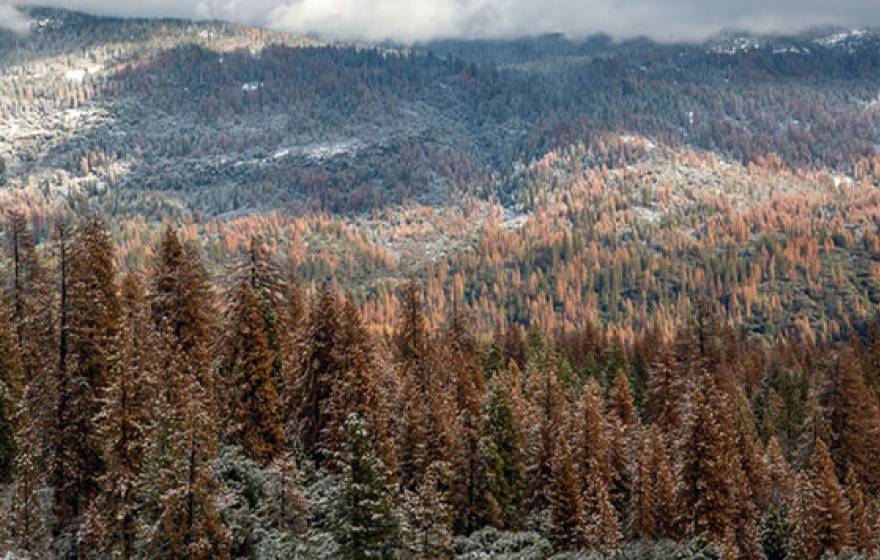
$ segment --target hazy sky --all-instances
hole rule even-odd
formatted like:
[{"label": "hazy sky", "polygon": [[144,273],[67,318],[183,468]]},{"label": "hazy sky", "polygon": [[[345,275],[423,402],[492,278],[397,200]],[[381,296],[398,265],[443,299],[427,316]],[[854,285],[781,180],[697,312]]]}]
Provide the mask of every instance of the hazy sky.
[{"label": "hazy sky", "polygon": [[[297,33],[312,34],[328,38],[377,40],[388,39],[405,42],[442,38],[482,37],[489,38],[521,36],[552,32],[563,32],[574,38],[600,32],[608,33],[616,38],[646,36],[663,41],[683,41],[700,40],[724,30],[789,33],[820,25],[880,26],[880,0],[21,0],[22,4],[50,5],[110,15],[164,16],[225,19]],[[22,29],[22,18],[0,0],[0,26]]]}]

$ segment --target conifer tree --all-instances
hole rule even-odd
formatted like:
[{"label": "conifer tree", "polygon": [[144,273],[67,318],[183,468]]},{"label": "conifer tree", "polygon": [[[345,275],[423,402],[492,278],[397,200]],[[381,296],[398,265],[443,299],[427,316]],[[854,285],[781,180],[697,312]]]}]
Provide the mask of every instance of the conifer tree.
[{"label": "conifer tree", "polygon": [[628,430],[637,424],[638,420],[636,414],[631,392],[629,379],[623,371],[619,370],[616,376],[611,390],[610,405],[610,410],[613,411],[622,424],[624,428]]},{"label": "conifer tree", "polygon": [[546,501],[549,511],[549,536],[557,550],[567,550],[580,549],[587,541],[587,520],[577,474],[573,461],[573,455],[564,430],[557,430],[553,456],[549,459],[550,471],[546,489]]},{"label": "conifer tree", "polygon": [[464,315],[456,309],[450,317],[441,342],[444,352],[444,362],[448,370],[448,376],[455,395],[455,449],[452,465],[452,491],[450,497],[452,505],[457,514],[455,529],[460,532],[468,533],[478,528],[492,517],[490,500],[481,481],[486,477],[480,459],[480,443],[482,435],[481,408],[485,384],[479,360],[479,349],[476,339],[467,327]]},{"label": "conifer tree", "polygon": [[690,416],[681,448],[683,455],[681,462],[679,478],[681,482],[679,511],[682,517],[682,528],[687,536],[706,535],[715,542],[722,542],[731,523],[732,508],[733,504],[730,473],[730,456],[723,425],[718,416],[726,412],[719,407],[719,400],[714,393],[715,389],[713,381],[708,374],[704,373],[689,397]]},{"label": "conifer tree", "polygon": [[383,397],[379,376],[379,368],[372,340],[362,320],[359,308],[350,293],[344,302],[340,316],[335,346],[335,354],[340,369],[338,379],[333,385],[327,409],[327,424],[323,438],[325,456],[331,457],[342,451],[345,445],[345,424],[352,413],[356,413],[364,420],[373,437],[377,452],[384,465],[392,473],[397,467],[390,427],[391,421],[388,403]]},{"label": "conifer tree", "polygon": [[564,432],[565,402],[555,369],[551,364],[545,366],[537,366],[536,371],[529,371],[529,398],[531,409],[531,433],[529,437],[529,470],[533,510],[540,510],[547,506],[546,495],[552,471],[552,464],[560,434]]},{"label": "conifer tree", "polygon": [[371,436],[365,422],[356,414],[352,414],[345,425],[348,436],[346,448],[342,456],[338,458],[340,475],[338,494],[335,498],[328,526],[339,547],[337,557],[341,560],[394,559],[398,553],[400,529],[386,475],[386,469],[377,456],[372,444]]},{"label": "conifer tree", "polygon": [[654,438],[659,436],[657,427],[652,425],[647,431],[641,441],[636,459],[636,470],[629,510],[630,514],[627,533],[637,539],[649,541],[657,539],[657,496],[655,486],[655,480],[658,475],[657,458],[654,453]]},{"label": "conifer tree", "polygon": [[158,514],[149,529],[147,548],[149,557],[160,559],[208,560],[229,558],[231,536],[220,520],[216,505],[218,484],[210,468],[217,453],[217,446],[214,417],[210,412],[210,399],[205,388],[198,379],[196,371],[185,367],[179,398],[175,398],[176,408],[173,412],[176,429],[169,438],[167,452],[170,459],[164,464],[158,480],[159,487],[151,491],[160,496]]},{"label": "conifer tree", "polygon": [[813,518],[813,529],[820,552],[829,551],[838,553],[848,544],[850,532],[849,513],[828,449],[823,442],[818,440],[812,462]]},{"label": "conifer tree", "polygon": [[424,478],[416,492],[406,492],[404,498],[404,509],[406,517],[405,532],[405,542],[409,558],[420,560],[444,560],[453,557],[451,528],[454,516],[448,504],[447,492],[443,488],[448,486],[449,471],[447,466],[441,463],[435,463],[429,467]]},{"label": "conifer tree", "polygon": [[58,431],[59,447],[55,462],[59,469],[55,491],[56,511],[60,523],[78,521],[99,491],[98,479],[103,473],[105,467],[101,450],[101,436],[97,433],[94,420],[100,410],[100,399],[117,364],[121,314],[112,241],[100,221],[89,219],[80,224],[70,245],[69,266],[67,262],[66,227],[59,225],[60,283],[62,326],[61,355],[58,374]]},{"label": "conifer tree", "polygon": [[768,496],[770,503],[781,509],[784,505],[790,505],[791,498],[794,494],[794,477],[782,451],[781,445],[776,437],[772,437],[769,442],[766,451],[766,457],[765,462],[767,466],[767,484],[770,491]]},{"label": "conifer tree", "polygon": [[655,494],[656,498],[655,514],[657,538],[673,538],[677,537],[676,526],[677,511],[676,506],[677,487],[674,472],[670,462],[667,447],[664,442],[661,431],[657,430],[655,433],[656,437],[652,437],[653,445],[653,455],[656,466]]},{"label": "conifer tree", "polygon": [[839,352],[833,372],[829,377],[823,400],[824,407],[827,411],[830,429],[834,437],[831,441],[830,450],[837,469],[843,472],[848,468],[852,468],[861,482],[869,487],[874,488],[880,483],[880,477],[875,466],[880,458],[880,440],[875,436],[880,430],[880,413],[876,400],[868,397],[871,393],[866,386],[858,358],[850,347],[845,347]]},{"label": "conifer tree", "polygon": [[43,455],[45,449],[41,424],[35,422],[41,403],[36,384],[32,383],[26,386],[17,415],[18,430],[16,436],[15,478],[10,491],[10,506],[7,521],[9,525],[9,538],[14,549],[28,554],[35,558],[48,558],[50,544],[49,509],[42,499],[42,494],[46,484]]},{"label": "conifer tree", "polygon": [[872,525],[865,498],[855,471],[851,468],[847,473],[845,490],[850,513],[850,520],[852,531],[850,542],[851,546],[858,551],[866,553],[871,551],[873,547]]},{"label": "conifer tree", "polygon": [[[216,386],[209,350],[212,346],[214,329],[216,320],[213,291],[200,256],[193,248],[183,246],[175,229],[169,224],[162,235],[152,266],[149,291],[151,312],[155,326],[169,344],[173,345],[179,354],[186,357],[188,365],[196,374],[200,384],[206,389],[210,414],[217,415]],[[173,385],[164,381],[163,386]]]},{"label": "conifer tree", "polygon": [[235,290],[231,297],[231,304],[226,320],[226,331],[221,343],[222,361],[221,368],[225,383],[226,423],[225,439],[230,443],[242,446],[246,454],[258,464],[265,466],[278,456],[283,446],[283,434],[281,424],[281,406],[275,382],[276,378],[273,372],[273,354],[266,331],[266,326],[257,296],[249,283],[243,281]]},{"label": "conifer tree", "polygon": [[486,474],[487,490],[496,509],[499,523],[503,528],[514,529],[519,527],[525,515],[525,490],[528,484],[526,476],[522,446],[522,437],[519,418],[512,402],[511,387],[513,382],[500,371],[494,376],[483,407],[483,440],[480,447],[483,470]]},{"label": "conifer tree", "polygon": [[683,396],[682,383],[679,377],[679,366],[674,353],[668,345],[661,343],[649,368],[648,384],[646,394],[646,419],[655,424],[665,433],[670,434],[679,426],[678,409],[678,403]]},{"label": "conifer tree", "polygon": [[817,524],[819,520],[815,492],[809,476],[806,471],[801,471],[796,475],[794,504],[792,509],[791,524],[792,529],[788,545],[789,555],[793,558],[800,558],[814,560],[819,557],[822,551],[818,538]]},{"label": "conifer tree", "polygon": [[11,481],[16,452],[15,447],[15,424],[14,415],[22,392],[23,374],[17,346],[9,314],[1,299],[0,302],[0,484],[6,484]]},{"label": "conifer tree", "polygon": [[100,558],[129,558],[134,557],[140,529],[137,513],[141,468],[144,455],[149,403],[155,393],[151,384],[155,379],[151,357],[155,340],[150,329],[146,297],[137,278],[129,272],[123,280],[121,290],[122,319],[119,331],[119,356],[111,372],[111,379],[103,392],[101,410],[95,419],[96,433],[102,446],[105,471],[98,480],[100,493],[92,503],[85,522],[84,539],[90,546],[88,555]]},{"label": "conifer tree", "polygon": [[292,396],[295,400],[292,404],[298,423],[302,443],[307,453],[317,456],[323,445],[323,438],[330,419],[328,408],[333,388],[342,374],[339,354],[336,347],[339,335],[338,297],[329,283],[324,283],[310,306],[308,320],[301,344],[300,361]]}]

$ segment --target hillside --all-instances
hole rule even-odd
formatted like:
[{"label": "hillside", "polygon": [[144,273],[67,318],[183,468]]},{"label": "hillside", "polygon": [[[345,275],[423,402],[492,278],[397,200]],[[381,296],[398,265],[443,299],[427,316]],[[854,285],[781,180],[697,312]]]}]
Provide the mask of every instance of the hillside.
[{"label": "hillside", "polygon": [[333,277],[361,294],[370,318],[381,324],[393,314],[395,283],[411,274],[428,278],[436,318],[457,294],[489,325],[513,322],[572,325],[591,318],[631,333],[658,321],[668,326],[687,314],[688,300],[697,287],[719,299],[729,320],[764,334],[808,327],[808,336],[837,337],[873,314],[876,301],[874,187],[880,174],[876,151],[880,117],[880,37],[869,31],[826,30],[791,38],[728,36],[700,45],[657,45],[644,40],[615,43],[599,36],[577,44],[556,36],[517,41],[446,41],[409,47],[329,44],[220,22],[124,20],[32,8],[33,30],[27,37],[0,34],[0,155],[6,167],[2,205],[26,207],[41,239],[49,237],[51,217],[61,212],[102,215],[112,225],[122,263],[141,269],[164,220],[180,221],[203,243],[217,273],[254,232],[263,234],[290,256],[307,280]]}]

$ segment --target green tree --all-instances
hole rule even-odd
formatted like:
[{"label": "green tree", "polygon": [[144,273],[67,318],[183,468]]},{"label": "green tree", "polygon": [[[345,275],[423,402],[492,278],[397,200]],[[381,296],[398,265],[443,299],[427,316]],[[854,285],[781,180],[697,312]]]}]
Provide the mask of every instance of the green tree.
[{"label": "green tree", "polygon": [[337,558],[341,560],[390,560],[395,558],[400,544],[400,528],[385,468],[374,449],[370,433],[364,420],[353,413],[346,422],[347,444],[342,456],[337,458],[339,473],[338,494],[335,498],[328,525],[339,547]]}]

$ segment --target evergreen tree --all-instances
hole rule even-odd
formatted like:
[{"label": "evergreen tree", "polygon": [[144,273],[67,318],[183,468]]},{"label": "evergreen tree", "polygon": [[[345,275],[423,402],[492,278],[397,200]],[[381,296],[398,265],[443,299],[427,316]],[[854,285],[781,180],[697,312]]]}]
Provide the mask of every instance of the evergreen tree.
[{"label": "evergreen tree", "polygon": [[[201,385],[205,388],[210,415],[217,416],[216,387],[210,353],[213,341],[213,332],[216,321],[214,296],[201,257],[193,248],[183,246],[174,228],[168,224],[160,241],[152,267],[149,292],[151,312],[156,328],[167,342],[175,347],[175,351],[186,357],[188,366],[196,375]],[[174,381],[164,380],[163,386],[173,385]],[[173,369],[167,373],[173,375]]]},{"label": "evergreen tree", "polygon": [[397,467],[390,427],[391,423],[389,405],[382,392],[374,343],[362,321],[359,308],[350,294],[346,299],[340,316],[334,352],[340,369],[339,377],[333,385],[327,409],[327,426],[324,430],[324,455],[330,457],[341,452],[345,445],[345,424],[349,416],[354,413],[364,420],[373,437],[377,452],[384,465],[391,473]]},{"label": "evergreen tree", "polygon": [[453,557],[451,528],[454,516],[448,504],[448,499],[444,487],[448,486],[449,471],[447,466],[441,463],[436,463],[430,466],[417,492],[406,492],[404,498],[404,508],[406,520],[404,537],[407,551],[406,557],[415,560],[444,560]]},{"label": "evergreen tree", "polygon": [[839,553],[848,543],[851,528],[849,522],[849,512],[828,449],[820,439],[812,460],[812,475],[813,505],[814,509],[812,530],[816,536],[818,547],[821,552],[828,551]]},{"label": "evergreen tree", "polygon": [[226,332],[221,341],[222,362],[221,369],[225,381],[226,425],[225,440],[231,444],[242,446],[249,457],[264,467],[282,452],[283,434],[281,426],[281,405],[275,383],[276,377],[273,373],[273,355],[257,296],[249,283],[242,282],[231,296],[231,304],[226,320]]},{"label": "evergreen tree", "polygon": [[867,553],[871,551],[873,547],[872,525],[865,498],[854,470],[851,468],[847,473],[845,490],[850,513],[850,522],[852,529],[850,541],[851,546],[858,551]]},{"label": "evergreen tree", "polygon": [[759,537],[764,556],[768,560],[786,560],[789,556],[789,541],[790,529],[787,512],[787,508],[784,506],[780,507],[772,503],[764,514],[761,520]]},{"label": "evergreen tree", "polygon": [[767,447],[765,462],[767,466],[767,482],[770,492],[768,496],[770,503],[780,509],[785,505],[790,504],[791,497],[794,495],[794,476],[783,454],[781,446],[777,437],[772,437]]},{"label": "evergreen tree", "polygon": [[15,445],[15,424],[14,415],[23,387],[23,373],[18,350],[9,314],[5,306],[0,299],[0,484],[6,484],[11,482],[16,452]]},{"label": "evergreen tree", "polygon": [[118,346],[120,354],[111,372],[111,378],[103,393],[101,410],[95,419],[96,433],[102,446],[105,471],[98,480],[100,492],[91,505],[85,524],[85,542],[90,545],[87,555],[99,558],[134,558],[141,528],[137,514],[141,467],[144,455],[149,403],[154,395],[154,375],[152,357],[154,339],[149,323],[146,297],[137,278],[129,272],[122,282],[121,294],[122,320],[120,325]]},{"label": "evergreen tree", "polygon": [[833,372],[829,377],[822,403],[827,411],[830,429],[833,435],[830,450],[836,466],[842,472],[852,467],[861,482],[869,487],[874,488],[880,483],[880,477],[875,466],[880,458],[880,440],[875,436],[880,430],[880,411],[875,398],[869,398],[870,392],[866,387],[858,358],[852,348],[846,347],[839,352]]},{"label": "evergreen tree", "polygon": [[443,359],[455,396],[455,447],[452,465],[452,481],[451,503],[457,515],[455,527],[458,532],[469,533],[479,528],[492,518],[491,497],[485,491],[485,486],[481,483],[485,476],[480,458],[480,443],[482,436],[481,407],[485,385],[479,360],[479,349],[476,339],[467,327],[464,315],[456,309],[451,316],[440,343],[444,350]]},{"label": "evergreen tree", "polygon": [[16,435],[15,479],[10,490],[10,503],[8,519],[9,539],[14,549],[25,553],[35,558],[48,558],[50,545],[49,511],[42,497],[46,482],[43,459],[44,445],[40,424],[34,421],[39,413],[40,398],[35,384],[29,384],[25,389],[17,417],[19,428]]},{"label": "evergreen tree", "polygon": [[577,475],[573,461],[573,454],[563,430],[557,430],[553,456],[550,459],[550,474],[546,489],[546,501],[549,511],[549,536],[557,550],[569,550],[581,548],[587,541],[587,520]]},{"label": "evergreen tree", "polygon": [[636,458],[636,470],[631,501],[629,507],[630,517],[628,523],[628,534],[637,539],[650,541],[657,539],[657,497],[655,487],[655,479],[658,473],[657,458],[654,453],[654,438],[659,437],[659,430],[653,424],[648,430],[640,443],[639,452]]},{"label": "evergreen tree", "polygon": [[691,392],[688,403],[690,417],[687,423],[685,436],[681,447],[683,455],[681,462],[679,478],[681,482],[679,509],[684,533],[689,536],[706,535],[715,542],[721,542],[731,524],[733,502],[731,485],[730,468],[731,457],[726,444],[727,435],[719,416],[726,412],[719,406],[720,400],[715,393],[714,382],[708,374],[703,374],[702,379]]},{"label": "evergreen tree", "polygon": [[394,559],[399,548],[399,525],[386,475],[386,469],[377,456],[372,444],[371,436],[365,422],[356,414],[352,414],[346,423],[347,443],[344,453],[338,460],[339,479],[338,488],[328,526],[339,547],[337,557],[341,560]]},{"label": "evergreen tree", "polygon": [[530,477],[532,508],[537,511],[547,506],[547,491],[552,473],[552,462],[556,452],[556,447],[560,434],[564,431],[565,401],[556,374],[556,370],[551,366],[537,366],[533,372],[530,366],[529,378],[530,424],[532,428],[528,438],[529,442],[529,457],[528,470]]},{"label": "evergreen tree", "polygon": [[323,446],[323,438],[330,419],[328,408],[333,389],[342,374],[339,354],[336,347],[339,335],[338,297],[329,283],[324,283],[310,307],[308,320],[301,344],[299,371],[296,376],[295,388],[292,392],[293,406],[298,424],[302,443],[307,453],[315,457]]},{"label": "evergreen tree", "polygon": [[808,560],[814,560],[820,556],[822,549],[818,539],[819,535],[817,525],[819,521],[816,496],[809,475],[804,471],[797,473],[795,486],[796,490],[791,519],[791,533],[788,543],[789,557]]},{"label": "evergreen tree", "polygon": [[480,448],[488,493],[497,510],[498,522],[502,528],[513,529],[520,527],[525,514],[525,490],[527,483],[522,446],[520,420],[512,402],[511,387],[512,381],[499,372],[493,379],[483,407],[483,440]]},{"label": "evergreen tree", "polygon": [[231,537],[219,518],[216,502],[219,486],[211,469],[217,450],[214,416],[210,412],[210,398],[199,380],[194,370],[187,368],[180,389],[182,394],[175,401],[178,408],[173,412],[177,429],[171,434],[166,451],[169,457],[158,477],[159,489],[147,489],[160,496],[158,515],[149,529],[147,548],[149,557],[159,559],[209,560],[229,558]]},{"label": "evergreen tree", "polygon": [[636,414],[631,392],[629,379],[623,371],[620,369],[615,377],[611,392],[610,403],[610,409],[620,421],[626,430],[636,425],[638,421]]}]

